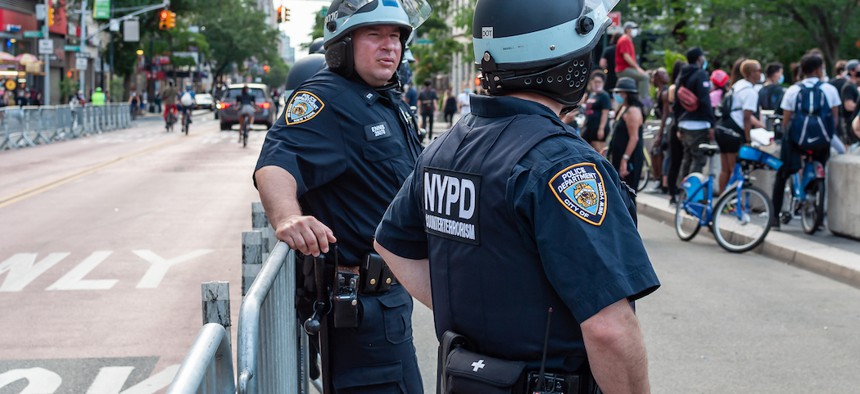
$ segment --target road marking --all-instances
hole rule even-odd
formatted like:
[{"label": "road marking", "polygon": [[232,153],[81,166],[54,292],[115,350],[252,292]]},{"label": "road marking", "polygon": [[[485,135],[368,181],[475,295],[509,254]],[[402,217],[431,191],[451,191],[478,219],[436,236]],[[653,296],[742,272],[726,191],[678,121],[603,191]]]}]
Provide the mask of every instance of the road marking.
[{"label": "road marking", "polygon": [[39,194],[52,189],[56,187],[96,172],[111,165],[125,161],[135,157],[149,153],[168,145],[176,143],[183,139],[174,139],[128,155],[118,157],[93,166],[83,170],[32,188],[4,198],[0,199],[0,208],[3,208],[14,203]]},{"label": "road marking", "polygon": [[157,288],[167,271],[174,265],[185,262],[212,252],[210,249],[200,249],[172,259],[168,260],[161,257],[149,250],[133,250],[134,253],[151,264],[151,266],[147,271],[136,287],[139,288]]},{"label": "road marking", "polygon": [[89,280],[82,279],[113,253],[110,251],[96,251],[74,268],[67,273],[53,284],[45,290],[107,290],[113,287],[119,281],[115,279]]},{"label": "road marking", "polygon": [[87,391],[87,394],[114,393],[119,393],[134,369],[134,367],[126,366],[120,367],[105,367],[101,368],[94,381]]},{"label": "road marking", "polygon": [[8,271],[8,273],[4,281],[0,286],[0,292],[16,292],[21,290],[36,278],[68,256],[71,253],[54,253],[50,254],[36,264],[37,253],[21,253],[13,256],[0,264],[0,275]]},{"label": "road marking", "polygon": [[35,394],[54,393],[60,386],[62,382],[62,378],[56,373],[43,368],[37,368],[19,369],[13,370],[0,374],[0,388],[4,387],[19,380],[24,379],[28,380],[28,384],[20,394]]}]

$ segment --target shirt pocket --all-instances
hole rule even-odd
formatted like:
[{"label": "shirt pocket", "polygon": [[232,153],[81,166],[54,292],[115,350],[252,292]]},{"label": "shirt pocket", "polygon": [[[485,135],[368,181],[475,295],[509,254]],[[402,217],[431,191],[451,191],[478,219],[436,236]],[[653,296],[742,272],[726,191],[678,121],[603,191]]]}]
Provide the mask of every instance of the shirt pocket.
[{"label": "shirt pocket", "polygon": [[363,157],[368,161],[375,162],[393,158],[402,152],[406,148],[398,143],[395,138],[391,137],[379,140],[367,142],[365,144],[362,148]]}]

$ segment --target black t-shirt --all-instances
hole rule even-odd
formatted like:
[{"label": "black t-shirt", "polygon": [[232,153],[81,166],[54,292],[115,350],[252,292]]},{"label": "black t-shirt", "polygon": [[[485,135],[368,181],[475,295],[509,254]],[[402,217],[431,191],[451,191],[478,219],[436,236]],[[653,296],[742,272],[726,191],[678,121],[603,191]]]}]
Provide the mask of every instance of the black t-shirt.
[{"label": "black t-shirt", "polygon": [[[587,100],[585,113],[586,119],[585,127],[586,131],[596,136],[599,128],[602,112],[604,110],[611,110],[611,100],[609,95],[606,91],[601,91],[596,93],[592,93]],[[608,130],[609,121],[607,120],[604,131]]]},{"label": "black t-shirt", "polygon": [[858,91],[857,85],[850,81],[847,81],[843,86],[841,92],[842,108],[842,112],[843,116],[849,119],[852,114],[845,111],[844,103],[849,100],[854,102],[856,106],[858,103],[858,98],[860,98],[860,91]]},{"label": "black t-shirt", "polygon": [[780,111],[776,113],[781,113],[780,106],[784,92],[784,90],[782,86],[778,84],[772,84],[763,87],[759,92],[759,104],[762,110]]},{"label": "black t-shirt", "polygon": [[433,104],[438,98],[436,91],[432,89],[426,89],[419,92],[418,98],[420,109],[422,113],[427,113],[435,111]]}]

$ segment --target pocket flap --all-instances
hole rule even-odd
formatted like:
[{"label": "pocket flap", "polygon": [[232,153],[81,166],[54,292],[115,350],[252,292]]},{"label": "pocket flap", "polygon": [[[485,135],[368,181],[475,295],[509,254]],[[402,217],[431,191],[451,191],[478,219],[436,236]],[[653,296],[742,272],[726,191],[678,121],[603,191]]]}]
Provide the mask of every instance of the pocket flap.
[{"label": "pocket flap", "polygon": [[377,296],[377,298],[382,305],[388,308],[395,308],[407,304],[410,300],[410,296],[407,292],[403,291],[396,292],[390,292]]},{"label": "pocket flap", "polygon": [[515,384],[521,376],[526,365],[524,362],[504,360],[481,355],[461,348],[457,348],[448,355],[446,369],[447,375],[459,376],[486,383],[498,387],[509,387]]}]

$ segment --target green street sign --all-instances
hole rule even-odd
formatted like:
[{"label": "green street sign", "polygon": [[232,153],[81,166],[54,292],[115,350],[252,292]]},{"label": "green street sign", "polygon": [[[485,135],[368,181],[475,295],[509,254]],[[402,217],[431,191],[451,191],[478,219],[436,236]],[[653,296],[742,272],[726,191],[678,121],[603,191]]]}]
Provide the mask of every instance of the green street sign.
[{"label": "green street sign", "polygon": [[94,9],[94,19],[110,19],[111,15],[110,14],[111,0],[95,0]]},{"label": "green street sign", "polygon": [[26,38],[42,38],[43,34],[41,30],[38,30],[34,31],[24,31],[23,33],[23,37]]},{"label": "green street sign", "polygon": [[65,45],[64,47],[64,51],[69,52],[80,52],[81,50],[80,46],[74,45]]}]

